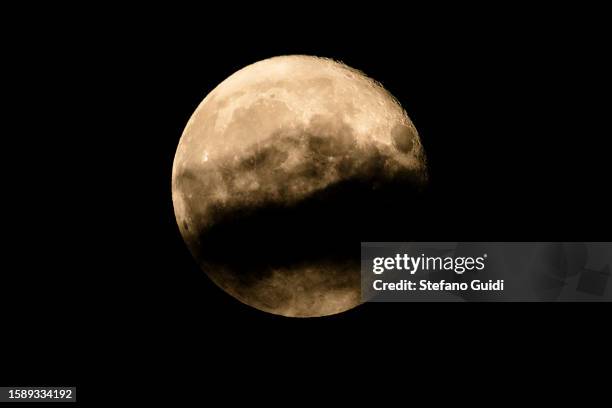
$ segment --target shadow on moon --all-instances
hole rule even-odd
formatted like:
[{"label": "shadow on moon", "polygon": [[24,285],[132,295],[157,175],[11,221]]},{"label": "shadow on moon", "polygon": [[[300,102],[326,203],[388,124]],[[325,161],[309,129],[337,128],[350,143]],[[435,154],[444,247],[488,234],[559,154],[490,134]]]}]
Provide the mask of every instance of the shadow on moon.
[{"label": "shadow on moon", "polygon": [[[215,210],[216,223],[212,227],[193,232],[196,238],[189,243],[190,250],[214,282],[243,302],[272,313],[296,316],[310,316],[314,312],[321,315],[336,313],[336,308],[350,309],[341,305],[330,303],[332,299],[349,303],[353,306],[360,303],[360,241],[388,240],[388,228],[401,219],[411,218],[411,231],[403,231],[416,238],[425,227],[422,212],[422,193],[413,175],[406,174],[401,178],[380,185],[370,179],[342,181],[292,205],[282,204],[269,204],[256,207],[248,206],[227,211],[220,207]],[[295,296],[297,291],[307,295]],[[320,299],[330,294],[330,299]]]}]

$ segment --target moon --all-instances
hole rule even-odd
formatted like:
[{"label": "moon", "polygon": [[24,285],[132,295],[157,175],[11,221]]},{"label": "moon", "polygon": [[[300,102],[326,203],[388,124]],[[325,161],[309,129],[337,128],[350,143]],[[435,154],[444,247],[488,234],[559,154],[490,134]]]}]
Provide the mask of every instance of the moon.
[{"label": "moon", "polygon": [[[325,238],[334,233],[333,222],[360,200],[351,198],[341,187],[357,183],[370,200],[376,195],[376,186],[398,180],[411,185],[424,185],[427,180],[427,166],[424,151],[417,130],[397,100],[377,82],[359,71],[334,60],[311,56],[291,55],[271,58],[254,63],[232,74],[206,96],[189,119],[178,144],[172,168],[172,197],[177,224],[183,238],[197,262],[216,285],[238,300],[259,310],[289,317],[315,317],[336,314],[361,304],[359,244],[350,256],[337,257],[335,247],[344,243]],[[339,208],[335,215],[324,219],[317,215],[333,208]],[[296,237],[307,237],[310,242],[300,241]]]}]

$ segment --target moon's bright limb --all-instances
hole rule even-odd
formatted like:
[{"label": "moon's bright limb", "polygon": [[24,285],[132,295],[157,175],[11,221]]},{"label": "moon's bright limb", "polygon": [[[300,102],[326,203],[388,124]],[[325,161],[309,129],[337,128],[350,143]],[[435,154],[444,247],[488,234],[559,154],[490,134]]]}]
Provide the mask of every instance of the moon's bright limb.
[{"label": "moon's bright limb", "polygon": [[[236,270],[207,252],[206,234],[238,213],[274,206],[291,206],[347,180],[358,179],[389,180],[409,174],[413,183],[424,183],[427,177],[425,157],[417,131],[401,106],[382,86],[362,73],[336,61],[308,56],[281,56],[257,62],[234,73],[207,95],[189,120],[178,145],[173,165],[172,194],[176,218],[181,234],[195,257],[214,282],[237,299],[261,310],[287,316],[320,316],[342,312],[360,304],[359,267],[351,263],[303,261],[261,268],[252,277],[247,269]],[[261,239],[266,239],[266,231],[261,231]]]}]

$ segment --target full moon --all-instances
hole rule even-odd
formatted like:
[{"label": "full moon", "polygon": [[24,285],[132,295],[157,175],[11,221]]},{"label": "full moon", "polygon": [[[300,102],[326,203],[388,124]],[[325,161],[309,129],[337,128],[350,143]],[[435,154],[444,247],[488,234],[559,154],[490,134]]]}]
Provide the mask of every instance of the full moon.
[{"label": "full moon", "polygon": [[[214,283],[239,301],[265,312],[292,317],[312,317],[336,314],[361,304],[359,239],[346,256],[335,256],[344,242],[326,238],[335,235],[333,222],[362,200],[349,198],[349,186],[357,185],[369,201],[376,200],[377,186],[399,181],[409,186],[425,185],[427,178],[427,166],[420,138],[413,124],[397,100],[378,83],[361,72],[334,60],[310,56],[292,55],[262,60],[237,71],[222,82],[205,97],[188,121],[178,144],[172,171],[172,200],[180,233],[197,262]],[[333,216],[316,215],[340,207]]]}]

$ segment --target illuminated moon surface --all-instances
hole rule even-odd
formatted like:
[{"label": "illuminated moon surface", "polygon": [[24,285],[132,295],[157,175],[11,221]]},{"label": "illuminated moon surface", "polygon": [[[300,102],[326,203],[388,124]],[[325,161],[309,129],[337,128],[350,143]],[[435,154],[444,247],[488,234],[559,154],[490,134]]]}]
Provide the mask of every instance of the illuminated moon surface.
[{"label": "illuminated moon surface", "polygon": [[[427,181],[426,161],[418,133],[400,104],[382,86],[359,71],[329,59],[297,55],[271,58],[249,65],[230,76],[207,95],[190,118],[180,140],[173,163],[172,195],[176,219],[184,240],[201,267],[216,284],[239,301],[263,311],[286,316],[307,317],[330,315],[348,310],[360,304],[359,240],[355,244],[356,256],[341,258],[315,248],[318,230],[323,241],[330,222],[317,226],[317,212],[305,221],[304,208],[333,208],[333,197],[348,197],[337,193],[339,187],[357,181],[362,185],[377,185],[399,179],[408,180],[412,184],[423,184]],[[312,244],[298,240],[306,235]],[[376,194],[376,189],[366,189],[367,194]]]}]

